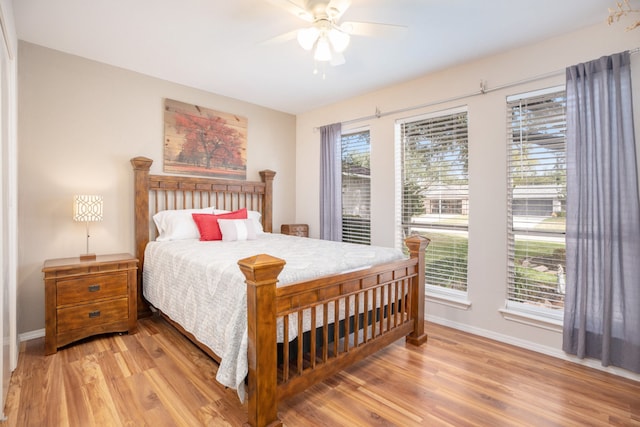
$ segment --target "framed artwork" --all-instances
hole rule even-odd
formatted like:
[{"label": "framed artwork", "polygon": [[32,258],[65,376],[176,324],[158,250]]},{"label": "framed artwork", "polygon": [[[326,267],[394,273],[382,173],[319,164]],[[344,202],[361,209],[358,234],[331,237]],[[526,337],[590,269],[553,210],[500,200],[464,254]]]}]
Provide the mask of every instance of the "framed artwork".
[{"label": "framed artwork", "polygon": [[165,98],[164,119],[164,172],[234,179],[246,180],[246,167],[247,119],[233,114],[225,113]]}]

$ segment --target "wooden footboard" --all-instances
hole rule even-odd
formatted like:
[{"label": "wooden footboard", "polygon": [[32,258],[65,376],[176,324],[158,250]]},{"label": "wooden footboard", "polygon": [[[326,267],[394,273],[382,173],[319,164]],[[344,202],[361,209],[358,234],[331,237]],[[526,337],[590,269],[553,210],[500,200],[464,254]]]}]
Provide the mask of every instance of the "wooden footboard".
[{"label": "wooden footboard", "polygon": [[[280,287],[276,287],[277,277],[285,265],[285,261],[268,255],[259,255],[239,261],[239,265],[246,278],[248,314],[248,390],[249,425],[256,427],[282,425],[277,417],[277,405],[279,400],[303,390],[403,337],[411,344],[420,345],[428,339],[424,331],[424,252],[430,240],[419,236],[412,236],[405,241],[410,252],[410,259],[382,265],[362,270]],[[282,363],[278,364],[278,336],[282,342]],[[289,339],[295,335],[294,356],[290,357]]]}]

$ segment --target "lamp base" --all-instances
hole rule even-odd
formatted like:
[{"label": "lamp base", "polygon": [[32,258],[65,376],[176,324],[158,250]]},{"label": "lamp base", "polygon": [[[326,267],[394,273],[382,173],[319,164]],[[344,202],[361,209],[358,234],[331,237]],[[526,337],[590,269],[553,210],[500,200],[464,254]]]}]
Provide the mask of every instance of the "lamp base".
[{"label": "lamp base", "polygon": [[84,254],[80,255],[80,261],[91,261],[96,260],[96,254],[94,253],[92,254]]}]

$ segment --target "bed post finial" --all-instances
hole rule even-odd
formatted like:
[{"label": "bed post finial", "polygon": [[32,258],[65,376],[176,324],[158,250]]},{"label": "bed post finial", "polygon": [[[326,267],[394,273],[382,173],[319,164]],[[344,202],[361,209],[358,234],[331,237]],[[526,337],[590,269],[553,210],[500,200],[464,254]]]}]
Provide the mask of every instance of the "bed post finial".
[{"label": "bed post finial", "polygon": [[142,156],[137,156],[139,157],[132,158],[131,160],[134,170],[144,170],[149,171],[151,166],[153,162],[153,160]]},{"label": "bed post finial", "polygon": [[248,352],[248,392],[249,396],[248,409],[249,424],[253,427],[272,427],[283,426],[277,415],[278,396],[277,391],[277,356],[276,305],[275,301],[277,277],[284,267],[285,260],[262,254],[237,261],[240,268],[246,279],[247,291]]},{"label": "bed post finial", "polygon": [[142,275],[144,260],[144,252],[149,239],[149,186],[148,181],[150,168],[154,160],[144,157],[135,157],[130,160],[134,170],[134,181],[135,225],[134,233],[135,235],[135,253],[139,263],[137,285],[138,283],[138,293],[137,306],[138,318],[146,317],[151,314],[149,306],[144,299],[142,289]]},{"label": "bed post finial", "polygon": [[272,214],[273,202],[272,204],[273,196],[273,182],[276,172],[271,170],[264,170],[259,172],[262,180],[265,184],[265,194],[263,210],[263,227],[265,232],[272,232]]},{"label": "bed post finial", "polygon": [[424,330],[425,300],[425,282],[424,278],[425,262],[425,251],[431,239],[418,235],[411,235],[405,241],[406,246],[408,247],[411,258],[417,258],[417,262],[418,274],[413,279],[412,293],[411,297],[413,302],[411,309],[411,315],[414,320],[414,329],[412,333],[406,337],[406,342],[414,345],[419,346],[426,342],[428,337]]}]

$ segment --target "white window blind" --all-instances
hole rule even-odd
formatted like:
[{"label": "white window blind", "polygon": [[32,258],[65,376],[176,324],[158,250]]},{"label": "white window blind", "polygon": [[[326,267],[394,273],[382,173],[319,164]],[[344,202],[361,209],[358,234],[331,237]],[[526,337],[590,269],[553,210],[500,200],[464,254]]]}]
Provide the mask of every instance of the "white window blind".
[{"label": "white window blind", "polygon": [[370,135],[368,130],[353,133],[343,134],[341,139],[342,147],[342,241],[351,243],[370,244],[370,205],[371,193],[370,170]]},{"label": "white window blind", "polygon": [[427,285],[465,292],[467,288],[467,263],[469,203],[468,190],[468,136],[466,107],[413,118],[398,122],[401,163],[401,189],[400,236],[403,240],[407,235],[419,233],[432,240],[425,254],[425,279]]},{"label": "white window blind", "polygon": [[507,306],[528,309],[534,308],[559,319],[563,305],[566,263],[565,258],[566,168],[566,96],[563,87],[513,96],[507,99],[508,171],[508,263]]}]

